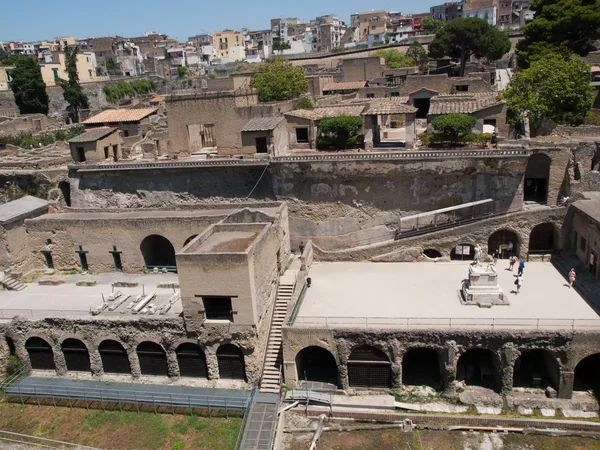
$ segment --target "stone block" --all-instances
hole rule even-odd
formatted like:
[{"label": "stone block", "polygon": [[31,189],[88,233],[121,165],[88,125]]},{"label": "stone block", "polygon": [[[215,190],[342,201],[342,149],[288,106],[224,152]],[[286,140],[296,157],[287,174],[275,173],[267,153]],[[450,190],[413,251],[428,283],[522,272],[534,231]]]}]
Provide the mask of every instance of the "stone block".
[{"label": "stone block", "polygon": [[83,280],[76,282],[76,286],[84,286],[89,287],[94,286],[97,284],[96,280]]},{"label": "stone block", "polygon": [[54,286],[62,284],[66,281],[59,279],[42,279],[38,281],[39,286],[40,285]]}]

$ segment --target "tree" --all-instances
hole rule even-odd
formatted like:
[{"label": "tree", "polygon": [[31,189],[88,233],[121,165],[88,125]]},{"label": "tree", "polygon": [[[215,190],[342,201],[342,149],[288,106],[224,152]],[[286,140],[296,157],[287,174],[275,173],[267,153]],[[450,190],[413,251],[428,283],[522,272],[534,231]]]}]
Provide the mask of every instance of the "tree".
[{"label": "tree", "polygon": [[26,56],[21,56],[15,57],[13,56],[11,65],[15,65],[12,71],[12,80],[10,85],[15,97],[15,102],[19,108],[20,114],[28,114],[41,113],[47,115],[48,111],[49,98],[46,92],[46,87],[42,77],[40,66],[33,58]]},{"label": "tree", "polygon": [[432,18],[426,17],[425,19],[424,17],[421,23],[425,34],[437,34],[440,29],[444,26],[444,22]]},{"label": "tree", "polygon": [[470,133],[476,122],[475,117],[465,114],[447,114],[434,118],[432,124],[434,131],[438,134],[445,140],[455,143],[459,141],[461,137],[469,133]]},{"label": "tree", "polygon": [[477,18],[460,18],[447,23],[438,32],[429,46],[429,56],[433,58],[441,58],[447,56],[460,62],[459,76],[463,76],[466,63],[471,56],[493,60],[499,59],[510,50],[511,44],[507,34],[490,25],[484,20]]},{"label": "tree", "polygon": [[289,42],[280,40],[281,39],[275,39],[273,43],[273,50],[276,51],[282,51],[287,49],[291,49],[291,45]]},{"label": "tree", "polygon": [[534,61],[545,57],[552,53],[557,53],[566,58],[573,53],[585,57],[589,52],[597,49],[596,41],[600,38],[600,0],[534,0],[529,8],[535,11],[534,19],[523,28],[524,39],[518,42],[517,47],[518,62],[520,67],[527,68]]},{"label": "tree", "polygon": [[6,60],[10,55],[9,53],[4,50],[5,49],[0,48],[0,62]]},{"label": "tree", "polygon": [[374,52],[373,55],[385,59],[386,65],[390,68],[410,67],[415,65],[415,61],[407,56],[396,49],[381,49]]},{"label": "tree", "polygon": [[79,46],[73,47],[65,47],[64,51],[65,65],[65,71],[68,76],[68,81],[60,78],[57,81],[63,90],[63,96],[69,105],[67,109],[72,120],[75,123],[79,122],[79,109],[89,109],[89,103],[87,95],[83,91],[79,83],[79,78],[77,66],[77,56],[79,52]]},{"label": "tree", "polygon": [[271,101],[287,100],[297,97],[305,92],[308,87],[308,82],[304,76],[303,68],[293,66],[291,62],[278,59],[267,62],[261,66],[258,73],[254,75],[250,83],[250,87],[258,89],[259,100],[264,102]]},{"label": "tree", "polygon": [[188,69],[184,66],[181,66],[177,67],[177,73],[180,78],[186,77],[184,76],[188,74]]},{"label": "tree", "polygon": [[534,126],[544,119],[550,119],[556,122],[577,125],[582,124],[593,103],[593,91],[590,85],[591,73],[590,66],[575,55],[567,61],[559,55],[555,55],[546,59],[533,61],[529,68],[516,74],[501,98],[507,102],[509,109],[508,120],[514,124],[521,122],[526,116]]},{"label": "tree", "polygon": [[297,109],[301,109],[310,110],[314,109],[314,106],[312,102],[309,98],[303,97],[296,102],[295,108]]},{"label": "tree", "polygon": [[428,67],[429,57],[428,59],[427,53],[423,46],[418,42],[413,42],[410,46],[406,53],[406,56],[414,61],[414,64],[418,66],[421,72],[426,72]]},{"label": "tree", "polygon": [[361,117],[349,116],[342,116],[338,117],[327,117],[322,119],[318,122],[319,138],[319,143],[321,147],[329,148],[332,147],[336,149],[343,149],[356,146],[362,144],[362,135],[359,134],[363,124]]}]

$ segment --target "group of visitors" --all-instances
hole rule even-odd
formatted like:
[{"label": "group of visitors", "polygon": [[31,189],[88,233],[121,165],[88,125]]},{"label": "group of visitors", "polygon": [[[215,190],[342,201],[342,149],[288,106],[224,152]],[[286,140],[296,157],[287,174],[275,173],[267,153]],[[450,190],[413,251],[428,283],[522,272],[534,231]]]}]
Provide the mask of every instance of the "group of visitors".
[{"label": "group of visitors", "polygon": [[514,266],[518,263],[518,271],[514,283],[516,286],[516,294],[518,294],[523,283],[523,274],[525,266],[525,262],[521,259],[517,258],[514,254],[509,257],[509,265],[508,269],[512,272],[514,271]]}]

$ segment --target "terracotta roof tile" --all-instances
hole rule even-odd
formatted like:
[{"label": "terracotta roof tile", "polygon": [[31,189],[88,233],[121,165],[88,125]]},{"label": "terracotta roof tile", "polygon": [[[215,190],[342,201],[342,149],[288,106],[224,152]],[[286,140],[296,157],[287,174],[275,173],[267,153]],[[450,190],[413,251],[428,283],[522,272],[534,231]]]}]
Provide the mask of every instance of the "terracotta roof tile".
[{"label": "terracotta roof tile", "polygon": [[83,143],[94,142],[107,136],[111,134],[119,128],[112,127],[102,127],[91,129],[73,138],[68,141],[70,143]]},{"label": "terracotta roof tile", "polygon": [[392,97],[381,99],[372,103],[371,106],[361,115],[370,115],[393,114],[400,114],[415,113],[418,109],[408,104],[408,97]]},{"label": "terracotta roof tile", "polygon": [[469,114],[474,112],[504,103],[496,99],[498,93],[490,93],[461,94],[447,95],[439,95],[432,98],[430,104],[429,115],[439,115],[459,113]]},{"label": "terracotta roof tile", "polygon": [[284,120],[284,116],[276,116],[274,117],[254,118],[249,121],[244,127],[241,131],[245,132],[258,131],[269,131],[274,129]]},{"label": "terracotta roof tile", "polygon": [[155,113],[159,109],[155,107],[151,107],[147,108],[123,109],[112,109],[103,111],[96,115],[89,118],[83,122],[84,125],[89,124],[111,123],[128,122],[137,122],[150,115]]},{"label": "terracotta roof tile", "polygon": [[356,90],[362,88],[366,86],[366,81],[354,81],[352,82],[333,82],[329,83],[324,86],[323,91],[330,91],[351,90]]},{"label": "terracotta roof tile", "polygon": [[355,116],[360,116],[365,107],[364,105],[359,105],[347,106],[335,106],[316,108],[312,110],[294,110],[284,114],[288,116],[296,117],[314,120],[319,120],[326,117]]}]

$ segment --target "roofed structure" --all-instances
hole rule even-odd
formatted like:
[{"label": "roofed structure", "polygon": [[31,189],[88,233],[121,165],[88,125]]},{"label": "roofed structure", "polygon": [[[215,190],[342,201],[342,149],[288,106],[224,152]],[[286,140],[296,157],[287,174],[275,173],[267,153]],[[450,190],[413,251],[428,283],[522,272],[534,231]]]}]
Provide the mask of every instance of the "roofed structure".
[{"label": "roofed structure", "polygon": [[429,115],[439,115],[459,113],[470,114],[485,109],[505,103],[497,100],[497,93],[493,92],[489,93],[457,94],[447,95],[437,95],[431,99]]},{"label": "roofed structure", "polygon": [[274,129],[284,120],[284,116],[276,116],[274,117],[254,118],[249,121],[244,127],[241,131],[244,132],[265,131],[269,131]]},{"label": "roofed structure", "polygon": [[296,117],[313,120],[319,120],[328,117],[355,116],[360,116],[366,106],[362,105],[356,105],[350,106],[344,105],[342,106],[333,106],[317,108],[310,110],[296,110],[285,113],[286,116]]},{"label": "roofed structure", "polygon": [[329,83],[324,86],[323,91],[346,91],[357,90],[366,86],[367,81],[350,81],[348,82],[333,82]]},{"label": "roofed structure", "polygon": [[392,97],[388,98],[384,98],[373,102],[369,108],[361,114],[364,115],[373,115],[396,114],[407,114],[416,113],[417,109],[413,106],[407,104],[408,97]]},{"label": "roofed structure", "polygon": [[159,108],[153,107],[146,108],[126,109],[111,109],[103,111],[96,115],[89,118],[83,122],[84,125],[88,125],[108,123],[137,122],[157,112]]},{"label": "roofed structure", "polygon": [[112,127],[100,127],[91,129],[73,138],[68,141],[70,143],[83,143],[94,142],[98,140],[102,139],[107,136],[118,130],[118,128]]},{"label": "roofed structure", "polygon": [[47,201],[31,196],[25,196],[19,199],[0,205],[0,225],[5,225],[21,219],[38,216],[44,214],[48,211],[49,204]]}]

